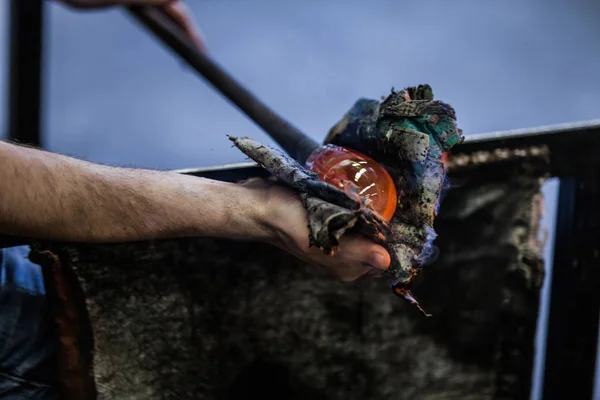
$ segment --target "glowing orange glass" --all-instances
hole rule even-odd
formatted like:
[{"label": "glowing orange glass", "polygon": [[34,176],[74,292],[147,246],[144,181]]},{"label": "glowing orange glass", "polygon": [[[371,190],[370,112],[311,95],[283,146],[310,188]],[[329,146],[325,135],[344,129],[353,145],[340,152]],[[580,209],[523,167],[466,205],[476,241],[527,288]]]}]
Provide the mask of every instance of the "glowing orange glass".
[{"label": "glowing orange glass", "polygon": [[359,195],[370,200],[368,205],[385,219],[389,221],[393,217],[397,203],[397,192],[393,181],[390,175],[381,165],[371,158],[356,151],[333,145],[326,145],[314,151],[307,161],[307,166],[318,175],[320,179],[342,189],[345,189],[346,182],[350,182],[357,186]]}]

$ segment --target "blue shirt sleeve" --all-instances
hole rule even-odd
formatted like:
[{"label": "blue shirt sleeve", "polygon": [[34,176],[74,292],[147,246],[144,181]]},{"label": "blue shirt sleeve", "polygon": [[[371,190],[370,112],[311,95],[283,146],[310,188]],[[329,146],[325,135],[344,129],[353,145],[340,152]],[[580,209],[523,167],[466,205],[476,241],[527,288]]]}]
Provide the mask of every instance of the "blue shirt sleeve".
[{"label": "blue shirt sleeve", "polygon": [[41,266],[33,263],[28,259],[29,245],[0,249],[0,399],[57,399],[55,357],[58,342],[52,324],[51,315],[46,298]]},{"label": "blue shirt sleeve", "polygon": [[19,246],[0,250],[0,286],[10,285],[33,294],[45,294],[45,290],[44,286],[42,273],[40,265],[33,263],[27,258],[30,250],[29,246]]}]

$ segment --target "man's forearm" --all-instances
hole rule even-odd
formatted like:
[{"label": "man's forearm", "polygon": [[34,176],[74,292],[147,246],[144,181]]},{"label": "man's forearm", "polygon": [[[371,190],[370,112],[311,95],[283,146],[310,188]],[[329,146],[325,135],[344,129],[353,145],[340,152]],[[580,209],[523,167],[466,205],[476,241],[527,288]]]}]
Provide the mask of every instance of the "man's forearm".
[{"label": "man's forearm", "polygon": [[71,241],[100,242],[118,242],[182,236],[207,236],[266,240],[270,234],[262,219],[264,215],[262,193],[259,189],[166,172],[108,167],[34,149],[13,145],[0,141],[0,232],[13,235]]}]

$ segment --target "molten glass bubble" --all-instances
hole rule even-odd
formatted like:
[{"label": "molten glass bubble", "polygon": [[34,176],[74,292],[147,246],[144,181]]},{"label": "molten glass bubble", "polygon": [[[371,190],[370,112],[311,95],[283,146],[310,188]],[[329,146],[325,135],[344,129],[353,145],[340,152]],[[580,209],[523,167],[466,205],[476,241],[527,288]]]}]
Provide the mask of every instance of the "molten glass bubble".
[{"label": "molten glass bubble", "polygon": [[333,145],[326,145],[314,151],[307,161],[307,166],[318,175],[320,179],[344,190],[349,183],[355,185],[359,196],[369,199],[367,205],[388,221],[393,217],[397,203],[397,194],[395,185],[390,175],[379,163],[367,156],[353,150]]}]

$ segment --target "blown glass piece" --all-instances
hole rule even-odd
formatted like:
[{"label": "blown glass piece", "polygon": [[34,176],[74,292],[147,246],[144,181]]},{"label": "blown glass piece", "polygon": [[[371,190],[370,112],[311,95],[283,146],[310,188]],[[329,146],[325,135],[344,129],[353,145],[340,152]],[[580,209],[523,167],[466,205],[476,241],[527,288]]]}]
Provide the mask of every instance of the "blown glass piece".
[{"label": "blown glass piece", "polygon": [[321,147],[313,152],[307,160],[307,167],[317,174],[320,179],[347,192],[356,192],[361,198],[366,199],[365,205],[371,208],[389,222],[394,215],[398,199],[395,185],[390,175],[378,162],[367,156],[351,149],[329,144]]}]

